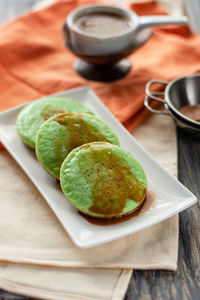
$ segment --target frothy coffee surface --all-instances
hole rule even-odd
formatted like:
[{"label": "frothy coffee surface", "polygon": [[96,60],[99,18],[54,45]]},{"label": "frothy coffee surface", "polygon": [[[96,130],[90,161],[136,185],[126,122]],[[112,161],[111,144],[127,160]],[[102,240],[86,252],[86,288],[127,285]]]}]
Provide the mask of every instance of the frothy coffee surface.
[{"label": "frothy coffee surface", "polygon": [[93,36],[100,37],[107,37],[121,34],[126,32],[129,31],[130,27],[130,20],[124,16],[121,16],[109,13],[92,13],[94,14],[89,14],[82,16],[79,17],[75,22],[76,25],[81,31]]}]

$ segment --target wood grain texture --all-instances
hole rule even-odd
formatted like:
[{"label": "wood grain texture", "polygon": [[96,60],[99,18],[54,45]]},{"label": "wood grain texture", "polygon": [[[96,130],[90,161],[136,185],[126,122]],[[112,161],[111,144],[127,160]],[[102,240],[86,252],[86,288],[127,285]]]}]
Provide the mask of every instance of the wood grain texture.
[{"label": "wood grain texture", "polygon": [[18,295],[7,292],[6,291],[0,290],[0,300],[34,300],[33,298],[25,297]]}]

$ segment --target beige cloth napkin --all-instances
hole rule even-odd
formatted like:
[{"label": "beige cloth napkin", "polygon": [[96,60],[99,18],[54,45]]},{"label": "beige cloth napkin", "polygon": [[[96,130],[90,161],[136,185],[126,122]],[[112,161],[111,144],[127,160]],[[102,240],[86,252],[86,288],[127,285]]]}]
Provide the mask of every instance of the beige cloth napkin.
[{"label": "beige cloth napkin", "polygon": [[[130,278],[132,269],[164,269],[175,270],[177,266],[178,232],[177,215],[146,230],[110,243],[90,249],[82,250],[76,247],[66,233],[42,197],[27,177],[7,152],[3,150],[0,155],[0,167],[2,171],[0,175],[0,262],[0,287],[12,291],[45,299],[122,299],[126,291]],[[136,138],[172,175],[176,175],[176,142],[174,125],[170,118],[154,115],[147,119],[133,134]]]},{"label": "beige cloth napkin", "polygon": [[110,300],[123,300],[131,275],[131,270],[84,270],[45,268],[30,266],[4,265],[0,265],[0,286],[5,289],[21,294],[34,297],[41,299],[66,300]]}]

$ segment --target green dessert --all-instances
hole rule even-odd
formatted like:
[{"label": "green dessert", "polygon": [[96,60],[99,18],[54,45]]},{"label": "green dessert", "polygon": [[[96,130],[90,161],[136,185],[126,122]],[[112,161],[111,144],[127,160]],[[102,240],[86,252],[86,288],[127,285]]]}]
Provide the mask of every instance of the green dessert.
[{"label": "green dessert", "polygon": [[61,167],[60,177],[61,187],[63,192],[68,200],[81,212],[87,215],[98,218],[110,218],[122,216],[132,212],[142,204],[146,194],[147,184],[147,180],[143,169],[137,160],[134,159],[129,153],[118,146],[103,142],[96,142],[83,145],[71,151],[64,161]]},{"label": "green dessert", "polygon": [[49,174],[58,179],[59,179],[60,175],[60,168],[62,163],[71,150],[79,146],[89,142],[98,141],[104,141],[119,145],[118,139],[114,132],[104,122],[93,115],[86,113],[62,113],[64,114],[59,114],[47,120],[39,129],[36,141],[36,154],[38,159],[40,163]]},{"label": "green dessert", "polygon": [[44,121],[55,115],[59,113],[70,112],[89,112],[91,113],[90,109],[78,102],[74,100],[65,98],[58,98],[51,97],[43,99],[31,103],[25,106],[20,112],[17,119],[17,130],[19,135],[26,145],[27,144],[30,148],[35,148],[35,143],[37,134],[40,127]]}]

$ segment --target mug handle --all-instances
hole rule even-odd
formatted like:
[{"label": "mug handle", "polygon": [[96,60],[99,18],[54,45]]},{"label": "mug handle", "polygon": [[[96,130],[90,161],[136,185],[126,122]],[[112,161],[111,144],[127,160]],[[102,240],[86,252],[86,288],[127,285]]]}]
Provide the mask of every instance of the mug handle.
[{"label": "mug handle", "polygon": [[151,85],[156,83],[158,84],[162,84],[166,85],[169,83],[161,80],[157,80],[153,79],[153,80],[148,81],[146,85],[145,91],[146,95],[144,100],[144,104],[147,109],[151,112],[153,113],[165,115],[170,116],[170,113],[166,111],[162,111],[156,110],[151,107],[149,103],[149,99],[152,99],[161,103],[165,104],[165,100],[164,100],[156,96],[164,96],[164,92],[157,92],[159,91],[151,92],[150,89]]},{"label": "mug handle", "polygon": [[157,26],[173,24],[178,25],[186,25],[188,24],[188,20],[186,16],[173,16],[159,15],[157,16],[145,16],[139,17],[139,28],[142,29],[146,28],[147,27]]}]

